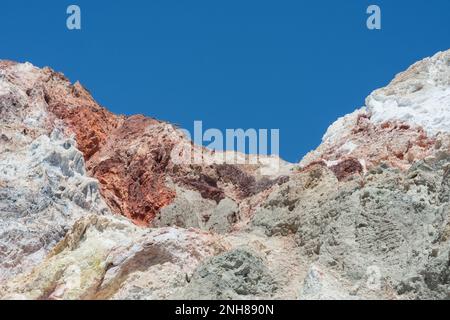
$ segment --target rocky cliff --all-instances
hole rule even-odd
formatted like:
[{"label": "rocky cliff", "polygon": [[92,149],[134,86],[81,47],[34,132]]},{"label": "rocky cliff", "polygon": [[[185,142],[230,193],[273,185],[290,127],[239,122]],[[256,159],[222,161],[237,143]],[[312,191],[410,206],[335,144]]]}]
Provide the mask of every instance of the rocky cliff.
[{"label": "rocky cliff", "polygon": [[[235,164],[214,161],[224,155],[194,145],[173,125],[140,115],[130,117],[114,115],[96,103],[88,91],[78,83],[72,84],[61,74],[49,69],[7,61],[0,63],[0,299],[382,299],[449,299],[450,293],[450,50],[418,62],[399,75],[386,87],[375,91],[366,99],[366,105],[332,124],[319,147],[305,156],[299,164],[291,164],[274,157],[234,155],[245,160]],[[192,149],[201,151],[203,162],[176,162],[179,156],[190,158]]]}]

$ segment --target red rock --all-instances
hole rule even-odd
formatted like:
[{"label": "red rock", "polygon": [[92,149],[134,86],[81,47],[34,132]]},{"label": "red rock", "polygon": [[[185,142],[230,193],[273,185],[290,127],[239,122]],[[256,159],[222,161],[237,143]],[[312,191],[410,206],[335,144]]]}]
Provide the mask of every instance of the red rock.
[{"label": "red rock", "polygon": [[330,167],[330,168],[336,176],[337,177],[339,181],[341,181],[350,176],[354,174],[360,174],[363,172],[363,168],[361,164],[357,159],[350,158],[342,161],[337,164]]}]

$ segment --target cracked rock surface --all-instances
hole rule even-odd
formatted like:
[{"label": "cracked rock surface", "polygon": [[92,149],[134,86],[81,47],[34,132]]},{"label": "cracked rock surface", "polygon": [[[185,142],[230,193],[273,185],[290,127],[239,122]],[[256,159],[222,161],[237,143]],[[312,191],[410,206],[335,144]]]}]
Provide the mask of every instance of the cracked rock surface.
[{"label": "cracked rock surface", "polygon": [[[366,105],[332,124],[317,149],[310,152],[296,165],[277,158],[215,152],[194,145],[173,125],[140,115],[130,116],[115,115],[100,106],[80,83],[71,84],[63,75],[48,68],[39,69],[30,64],[0,61],[0,299],[450,299],[450,51],[444,51],[416,63],[386,86],[373,92],[366,100]],[[231,154],[241,160],[238,164],[227,164],[219,160]],[[191,157],[191,150],[200,152],[202,161],[181,162]]]}]

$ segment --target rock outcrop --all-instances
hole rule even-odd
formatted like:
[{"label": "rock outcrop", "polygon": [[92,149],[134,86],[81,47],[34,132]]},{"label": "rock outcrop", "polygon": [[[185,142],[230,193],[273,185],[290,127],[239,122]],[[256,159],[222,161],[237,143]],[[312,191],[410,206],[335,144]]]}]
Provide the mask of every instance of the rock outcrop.
[{"label": "rock outcrop", "polygon": [[[386,87],[375,91],[367,98],[365,106],[335,122],[327,131],[320,146],[305,156],[299,164],[289,164],[277,158],[214,152],[192,144],[176,126],[141,115],[127,117],[113,114],[97,104],[88,91],[78,83],[72,84],[61,74],[47,68],[40,69],[28,64],[0,61],[0,298],[5,299],[450,299],[450,50],[417,63],[399,75]],[[226,154],[246,160],[237,164],[220,161]],[[192,159],[193,151],[200,152],[202,161],[178,161]]]}]

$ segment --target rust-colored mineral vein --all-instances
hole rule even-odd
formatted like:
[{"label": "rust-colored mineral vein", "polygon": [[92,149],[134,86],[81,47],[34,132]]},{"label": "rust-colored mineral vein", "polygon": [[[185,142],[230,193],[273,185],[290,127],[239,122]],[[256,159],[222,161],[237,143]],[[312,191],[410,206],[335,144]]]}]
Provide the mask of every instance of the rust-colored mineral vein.
[{"label": "rust-colored mineral vein", "polygon": [[129,218],[139,225],[148,225],[161,208],[172,202],[175,193],[165,185],[165,169],[167,165],[172,144],[168,141],[157,140],[158,132],[150,130],[159,130],[163,123],[143,116],[124,117],[115,115],[98,105],[91,96],[80,84],[61,86],[59,81],[53,81],[54,77],[61,81],[61,75],[51,72],[46,88],[45,98],[51,112],[58,118],[64,121],[71,131],[75,134],[79,150],[83,152],[88,172],[99,180],[101,193],[105,200],[112,210]]}]

